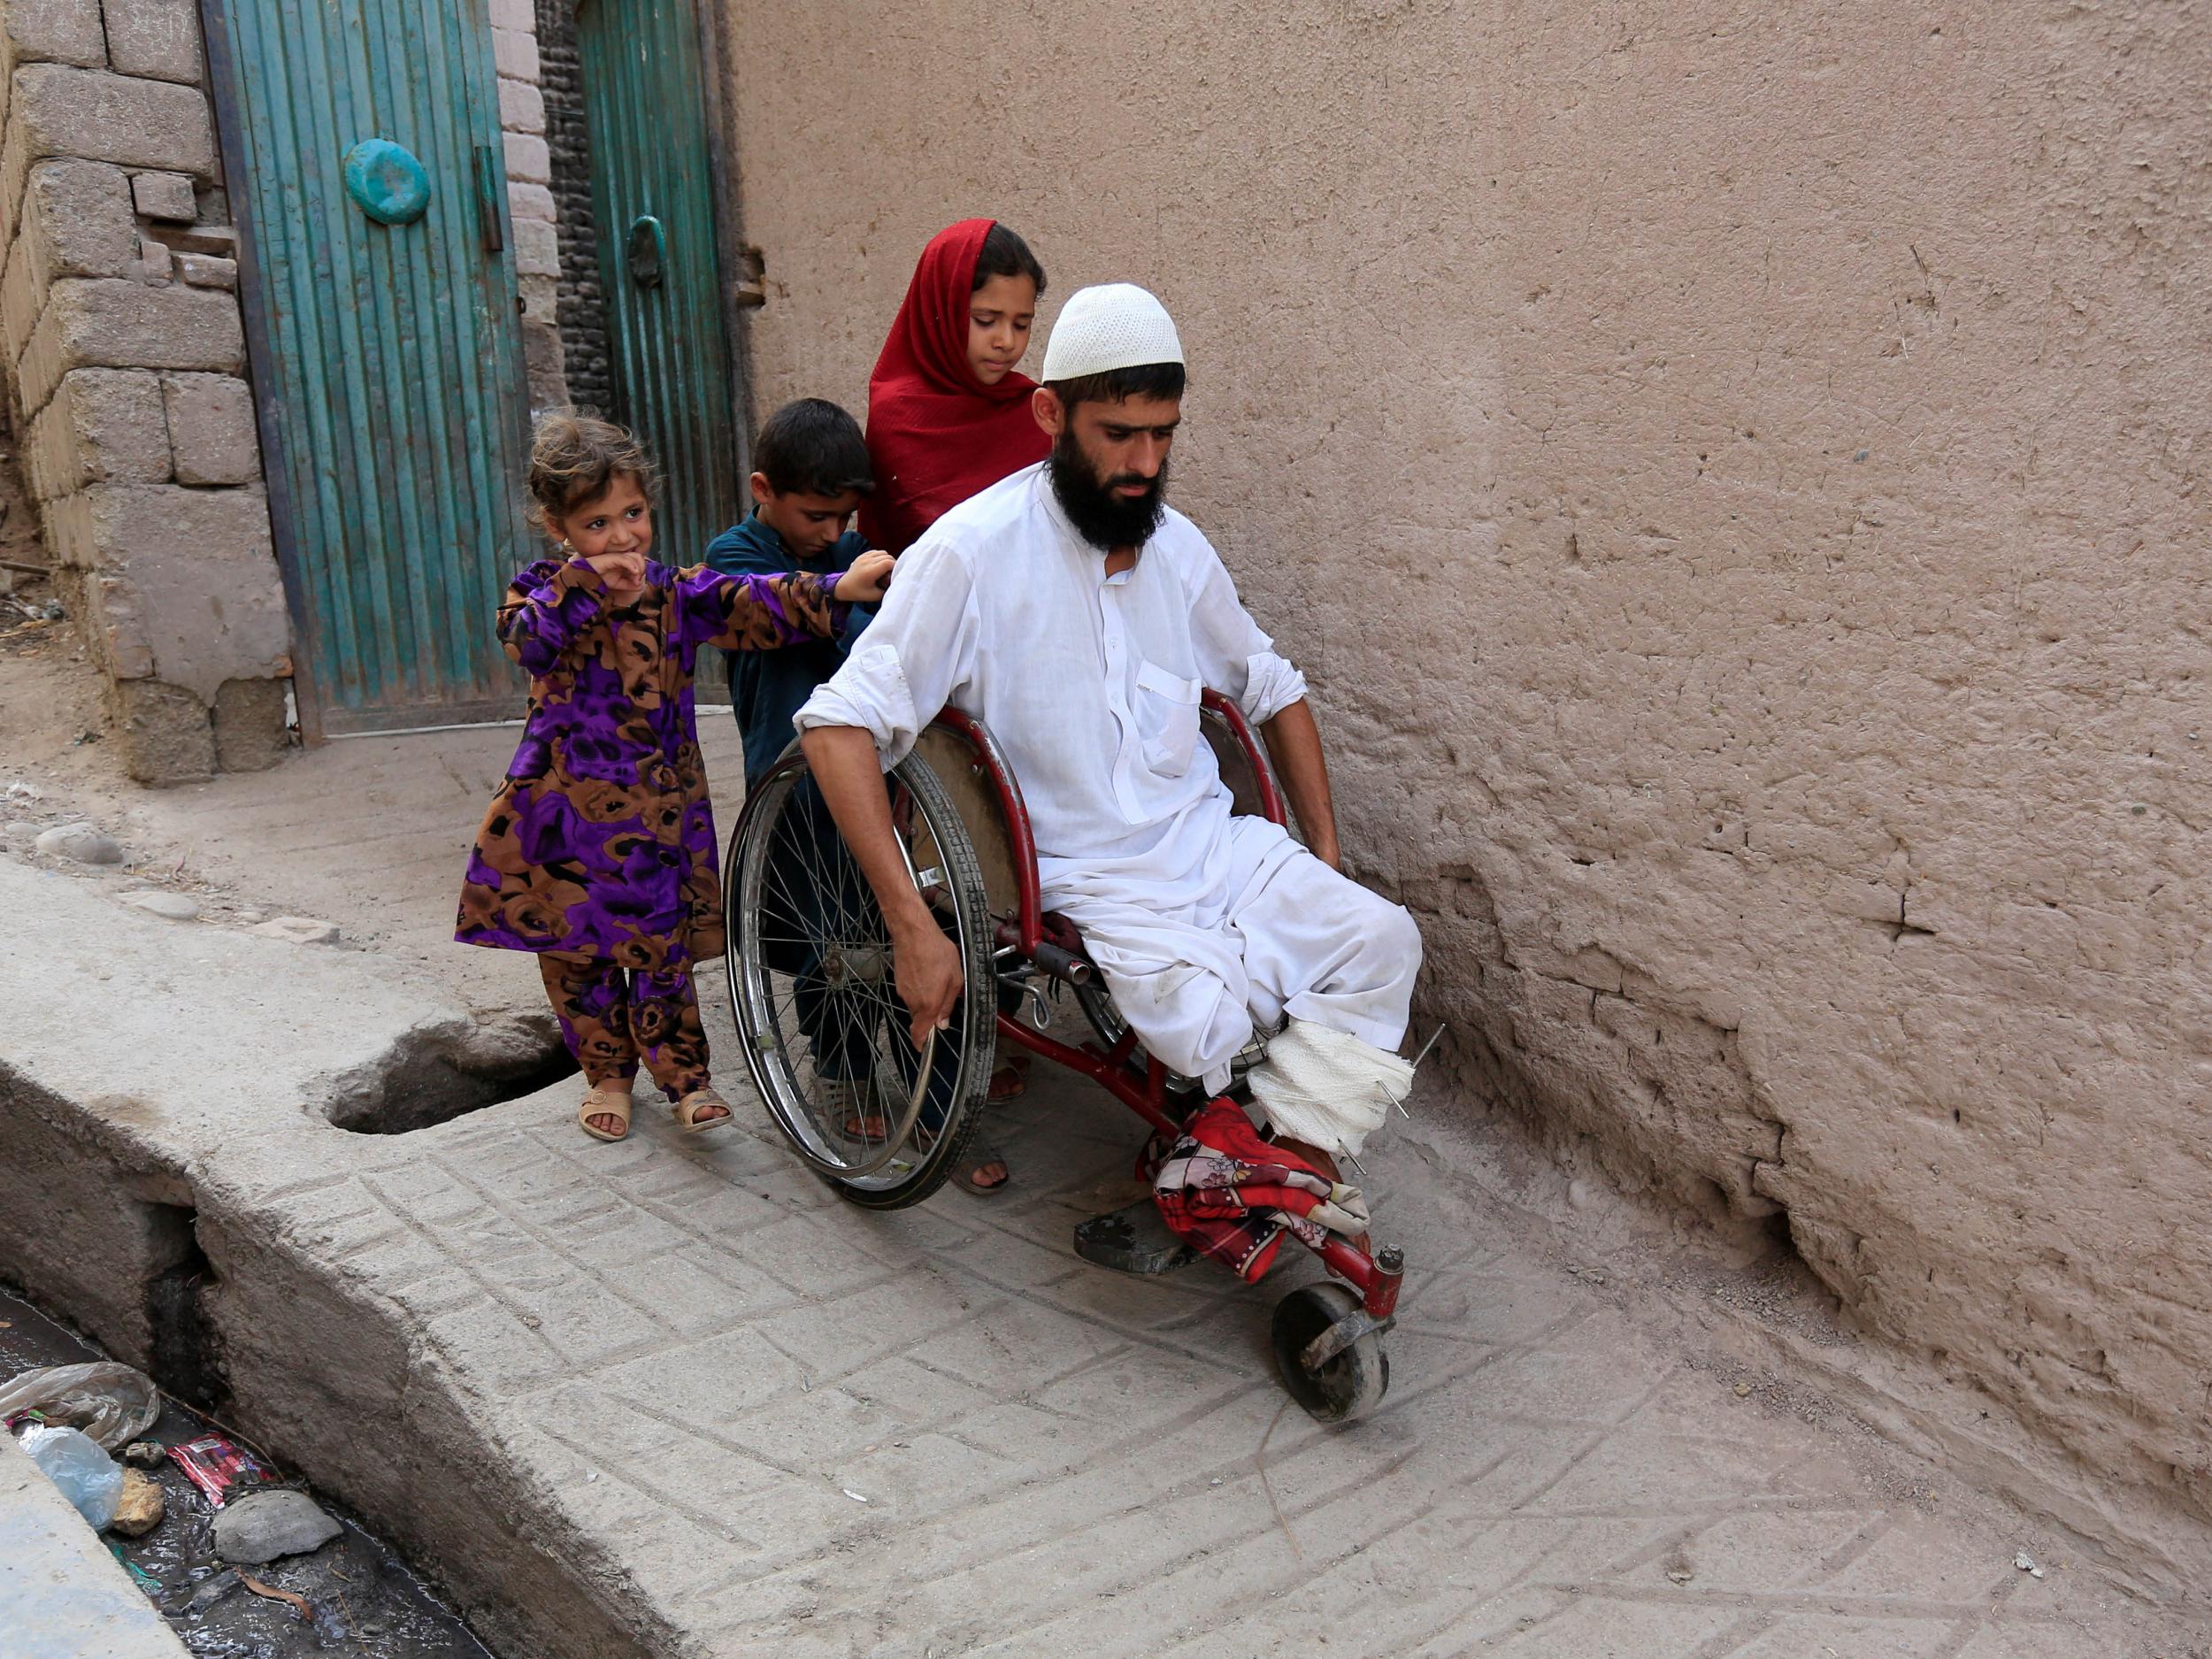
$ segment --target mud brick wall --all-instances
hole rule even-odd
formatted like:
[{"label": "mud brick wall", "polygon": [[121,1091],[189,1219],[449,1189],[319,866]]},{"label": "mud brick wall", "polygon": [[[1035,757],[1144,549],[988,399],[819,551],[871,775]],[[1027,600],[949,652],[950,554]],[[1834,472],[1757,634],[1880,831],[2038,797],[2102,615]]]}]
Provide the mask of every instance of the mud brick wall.
[{"label": "mud brick wall", "polygon": [[1800,0],[1635,0],[1597,7],[1474,7],[1436,0],[1009,10],[963,0],[916,15],[724,2],[746,223],[772,279],[749,337],[759,408],[810,393],[863,406],[867,373],[925,238],[956,216],[999,215],[1033,239],[1061,296],[1102,279],[1148,282],[1176,311],[1194,368],[1175,495],[1222,548],[1254,610],[1312,675],[1351,858],[1421,915],[1429,947],[1425,1017],[1449,1021],[1448,1064],[1542,1131],[1566,1175],[1600,1169],[1697,1228],[1769,1231],[1800,1251],[1863,1332],[1957,1382],[1955,1419],[2007,1456],[2011,1421],[2072,1464],[2074,1510],[2211,1516],[2212,993],[2206,438],[2212,426],[2210,29],[2200,4],[1996,0],[1850,9]]},{"label": "mud brick wall", "polygon": [[537,9],[531,0],[489,0],[507,173],[511,222],[519,289],[528,389],[533,407],[541,409],[567,402],[563,346],[558,311],[561,266],[552,162],[548,139],[548,110],[542,89],[543,65],[537,33]]},{"label": "mud brick wall", "polygon": [[553,197],[559,227],[557,317],[568,398],[580,406],[608,413],[612,410],[613,385],[604,305],[601,292],[590,168],[590,152],[575,31],[575,0],[535,0]]},{"label": "mud brick wall", "polygon": [[38,503],[58,590],[110,684],[110,710],[130,772],[145,782],[173,782],[272,764],[286,747],[287,618],[271,539],[235,288],[235,247],[207,97],[196,6],[187,0],[4,0],[0,4],[0,73],[6,89],[0,134],[0,340],[31,492]]}]

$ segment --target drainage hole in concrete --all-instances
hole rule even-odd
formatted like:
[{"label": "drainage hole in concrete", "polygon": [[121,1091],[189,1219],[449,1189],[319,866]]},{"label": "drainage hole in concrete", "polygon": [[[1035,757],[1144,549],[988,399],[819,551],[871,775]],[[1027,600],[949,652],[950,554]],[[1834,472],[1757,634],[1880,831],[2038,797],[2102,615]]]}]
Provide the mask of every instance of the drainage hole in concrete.
[{"label": "drainage hole in concrete", "polygon": [[[290,1604],[250,1594],[212,1551],[212,1507],[172,1460],[145,1472],[162,1488],[165,1517],[141,1540],[116,1540],[121,1558],[154,1583],[146,1591],[189,1652],[202,1659],[324,1659],[334,1652],[371,1659],[493,1659],[489,1651],[395,1553],[326,1496],[312,1494],[342,1527],[340,1536],[313,1552],[243,1570],[265,1585],[304,1597],[313,1613],[303,1621]],[[106,1356],[8,1287],[0,1284],[0,1381],[30,1369],[91,1362]],[[223,1430],[172,1400],[145,1439],[173,1446]],[[156,1376],[172,1395],[185,1377]],[[150,1308],[179,1291],[150,1290]],[[156,1325],[157,1368],[162,1366],[162,1330]],[[165,1274],[157,1283],[186,1284]]]},{"label": "drainage hole in concrete", "polygon": [[548,1017],[544,1021],[522,1017],[411,1033],[379,1061],[338,1079],[326,1111],[329,1121],[340,1128],[362,1133],[399,1134],[443,1124],[472,1112],[529,1095],[576,1074],[579,1069]]}]

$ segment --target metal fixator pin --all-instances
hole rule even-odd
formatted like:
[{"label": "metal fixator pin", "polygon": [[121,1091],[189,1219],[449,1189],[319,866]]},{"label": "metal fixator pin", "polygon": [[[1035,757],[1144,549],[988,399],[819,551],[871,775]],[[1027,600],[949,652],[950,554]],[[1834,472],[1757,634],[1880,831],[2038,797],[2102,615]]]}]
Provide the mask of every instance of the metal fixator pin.
[{"label": "metal fixator pin", "polygon": [[1391,1095],[1379,1079],[1374,1086],[1378,1097],[1388,1107],[1394,1107],[1402,1115],[1409,1120],[1411,1115],[1402,1099]]},{"label": "metal fixator pin", "polygon": [[1440,1023],[1409,1064],[1417,1071],[1440,1038],[1446,1028],[1444,1023]]},{"label": "metal fixator pin", "polygon": [[[1416,1072],[1440,1040],[1446,1027],[1440,1023],[1409,1064],[1409,1071]],[[1410,1121],[1410,1114],[1403,1098],[1390,1096],[1379,1081],[1377,1086],[1389,1103],[1396,1108],[1402,1116]]]}]

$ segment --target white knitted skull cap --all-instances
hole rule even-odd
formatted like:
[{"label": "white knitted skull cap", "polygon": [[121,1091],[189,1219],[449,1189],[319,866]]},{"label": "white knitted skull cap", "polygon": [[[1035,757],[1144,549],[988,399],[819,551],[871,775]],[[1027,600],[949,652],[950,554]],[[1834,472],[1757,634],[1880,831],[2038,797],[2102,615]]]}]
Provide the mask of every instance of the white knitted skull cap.
[{"label": "white knitted skull cap", "polygon": [[1166,309],[1153,294],[1133,284],[1114,283],[1083,288],[1069,297],[1053,328],[1046,349],[1041,378],[1047,384],[1121,369],[1186,361],[1177,330]]}]

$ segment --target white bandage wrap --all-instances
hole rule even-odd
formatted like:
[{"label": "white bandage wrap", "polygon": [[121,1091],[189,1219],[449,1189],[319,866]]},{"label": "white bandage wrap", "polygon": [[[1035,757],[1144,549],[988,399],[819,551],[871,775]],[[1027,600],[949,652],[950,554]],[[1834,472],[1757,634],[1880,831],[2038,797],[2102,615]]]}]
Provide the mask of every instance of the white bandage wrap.
[{"label": "white bandage wrap", "polygon": [[1357,1156],[1369,1135],[1381,1125],[1394,1103],[1402,1102],[1409,1093],[1414,1069],[1408,1061],[1348,1034],[1305,1019],[1294,1018],[1270,1041],[1266,1056],[1247,1074],[1254,1102],[1274,1133],[1340,1156]]}]

